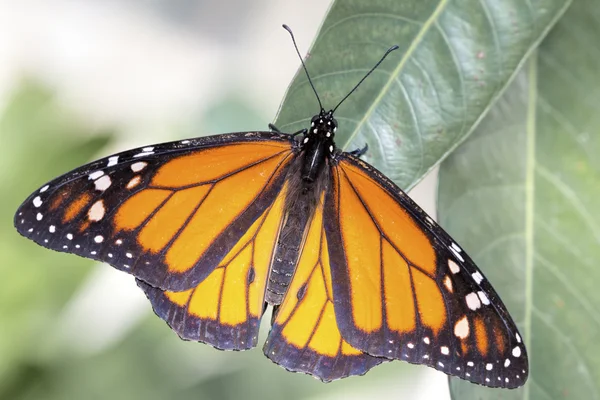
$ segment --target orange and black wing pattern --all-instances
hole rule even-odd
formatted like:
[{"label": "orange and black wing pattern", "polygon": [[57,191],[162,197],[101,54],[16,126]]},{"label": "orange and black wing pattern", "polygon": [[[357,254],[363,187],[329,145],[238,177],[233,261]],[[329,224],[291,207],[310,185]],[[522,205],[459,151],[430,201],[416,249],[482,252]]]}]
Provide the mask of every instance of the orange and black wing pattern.
[{"label": "orange and black wing pattern", "polygon": [[324,223],[328,247],[335,317],[341,337],[352,347],[373,356],[404,360],[412,363],[425,364],[452,375],[487,386],[513,388],[523,385],[528,375],[528,363],[524,345],[515,325],[497,294],[472,261],[447,234],[392,182],[372,167],[349,154],[339,154],[333,170],[332,186],[325,200]]},{"label": "orange and black wing pattern", "polygon": [[[15,225],[20,233],[45,247],[102,261],[131,274],[150,285],[172,291],[190,290],[208,279],[217,280],[217,275],[240,267],[242,255],[235,255],[230,252],[272,205],[283,186],[287,170],[294,153],[294,143],[290,136],[269,132],[220,135],[161,144],[120,153],[88,164],[50,182],[36,191],[20,206],[15,216]],[[232,258],[229,268],[218,268],[226,257]],[[190,305],[195,297],[191,296]]]},{"label": "orange and black wing pattern", "polygon": [[245,350],[256,346],[260,322],[264,308],[265,290],[271,262],[280,230],[284,211],[285,197],[288,191],[286,184],[271,206],[266,209],[206,279],[190,290],[178,292],[164,291],[137,279],[138,284],[147,295],[156,314],[161,318],[183,339],[203,342],[224,350]]},{"label": "orange and black wing pattern", "polygon": [[371,368],[385,361],[385,358],[371,356],[350,345],[342,336],[339,330],[334,309],[333,284],[329,266],[329,250],[323,224],[323,201],[320,205],[311,221],[294,275],[283,302],[274,312],[272,329],[264,346],[264,354],[274,362],[291,371],[307,373],[327,382],[353,375],[362,375]]}]

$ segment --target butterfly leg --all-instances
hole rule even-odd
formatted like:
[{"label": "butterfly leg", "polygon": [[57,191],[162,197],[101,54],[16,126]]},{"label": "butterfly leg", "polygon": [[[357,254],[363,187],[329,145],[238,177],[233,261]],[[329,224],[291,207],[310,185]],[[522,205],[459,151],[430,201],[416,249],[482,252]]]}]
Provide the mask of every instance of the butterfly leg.
[{"label": "butterfly leg", "polygon": [[366,145],[361,149],[356,149],[348,153],[356,157],[359,157],[363,155],[367,152],[368,148],[368,144],[364,144]]},{"label": "butterfly leg", "polygon": [[[269,123],[268,126],[270,130],[276,133],[283,134],[287,134],[285,133],[280,131],[276,126],[271,123]],[[294,133],[290,134],[293,138],[294,137],[300,134],[304,134],[303,135],[307,133],[307,129],[305,128],[306,129],[302,129]]]}]

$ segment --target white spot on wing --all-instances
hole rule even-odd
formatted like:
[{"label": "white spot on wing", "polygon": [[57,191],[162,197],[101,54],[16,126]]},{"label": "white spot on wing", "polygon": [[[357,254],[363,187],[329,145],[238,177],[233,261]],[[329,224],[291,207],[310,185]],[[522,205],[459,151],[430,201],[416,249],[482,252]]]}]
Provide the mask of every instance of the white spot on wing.
[{"label": "white spot on wing", "polygon": [[133,257],[132,253],[128,253],[130,252],[126,253],[126,257],[131,259]]},{"label": "white spot on wing", "polygon": [[69,233],[66,235],[66,237],[68,240],[72,240],[73,238],[73,234]]},{"label": "white spot on wing", "polygon": [[41,188],[39,192],[42,193],[46,191],[49,187],[49,185],[45,185],[45,186]]},{"label": "white spot on wing", "polygon": [[454,327],[454,335],[459,338],[461,339],[465,339],[469,336],[470,330],[469,324],[468,320],[466,316],[463,316],[462,318],[458,320]]},{"label": "white spot on wing", "polygon": [[455,251],[459,252],[463,251],[462,250],[457,244],[453,242],[451,245],[451,246]]},{"label": "white spot on wing", "polygon": [[425,344],[430,344],[430,340],[429,337],[425,337],[424,336],[423,341]]},{"label": "white spot on wing", "polygon": [[519,334],[517,332],[516,336],[517,342],[520,343],[521,343],[522,340]]},{"label": "white spot on wing", "polygon": [[459,273],[460,272],[460,268],[453,260],[449,259],[448,262],[449,267],[452,273],[455,274]]},{"label": "white spot on wing", "polygon": [[100,170],[93,172],[88,176],[89,181],[90,180],[94,180],[104,175],[104,172]]},{"label": "white spot on wing", "polygon": [[41,196],[37,196],[33,199],[33,203],[34,207],[39,208],[42,204],[43,203],[40,197]]},{"label": "white spot on wing", "polygon": [[191,142],[188,140],[184,140],[179,143],[183,144],[188,144]]},{"label": "white spot on wing", "polygon": [[413,349],[414,348],[414,344],[412,343],[408,343],[407,346],[408,348]]},{"label": "white spot on wing", "polygon": [[145,162],[136,162],[131,165],[131,168],[133,172],[138,172],[145,168],[147,165],[147,163]]},{"label": "white spot on wing", "polygon": [[110,187],[112,182],[111,181],[110,177],[107,175],[105,175],[94,181],[96,190],[100,191],[104,191]]},{"label": "white spot on wing", "polygon": [[504,367],[508,367],[510,364],[510,359],[507,358],[504,363]]},{"label": "white spot on wing", "polygon": [[463,258],[455,248],[451,247],[450,248],[451,252],[453,253],[456,258],[462,262],[464,262],[464,260]]},{"label": "white spot on wing", "polygon": [[474,365],[475,364],[471,361],[467,362],[467,364],[469,367],[473,367]]},{"label": "white spot on wing", "polygon": [[512,355],[515,357],[520,357],[521,355],[521,350],[519,346],[516,346],[512,351]]},{"label": "white spot on wing", "polygon": [[487,369],[485,370],[491,371],[493,369],[493,365],[491,363],[487,363],[485,368]]},{"label": "white spot on wing", "polygon": [[104,239],[102,235],[98,235],[94,237],[94,241],[97,243],[102,243]]},{"label": "white spot on wing", "polygon": [[468,308],[472,310],[476,310],[481,307],[481,303],[479,298],[476,293],[472,292],[465,296],[465,298]]},{"label": "white spot on wing", "polygon": [[91,206],[88,212],[88,219],[91,221],[99,221],[104,217],[105,213],[105,208],[102,200],[98,200]]},{"label": "white spot on wing", "polygon": [[49,232],[51,233],[55,233],[56,229],[57,228],[53,225],[50,225],[49,228]]},{"label": "white spot on wing", "polygon": [[41,221],[43,218],[43,214],[39,213],[37,213],[36,217],[37,221]]},{"label": "white spot on wing", "polygon": [[449,353],[449,348],[445,346],[442,346],[440,349],[441,353],[444,355],[448,355]]},{"label": "white spot on wing", "polygon": [[151,155],[155,153],[152,151],[143,151],[143,152],[133,155],[134,158],[136,158]]},{"label": "white spot on wing", "polygon": [[478,271],[474,273],[473,272],[472,276],[474,280],[475,280],[477,284],[479,284],[483,281],[483,277],[481,273]]},{"label": "white spot on wing", "polygon": [[110,156],[108,160],[107,167],[110,167],[116,165],[118,162],[119,156]]},{"label": "white spot on wing", "polygon": [[484,305],[489,305],[490,303],[489,299],[485,293],[486,292],[480,291],[478,291],[478,295],[481,301]]}]

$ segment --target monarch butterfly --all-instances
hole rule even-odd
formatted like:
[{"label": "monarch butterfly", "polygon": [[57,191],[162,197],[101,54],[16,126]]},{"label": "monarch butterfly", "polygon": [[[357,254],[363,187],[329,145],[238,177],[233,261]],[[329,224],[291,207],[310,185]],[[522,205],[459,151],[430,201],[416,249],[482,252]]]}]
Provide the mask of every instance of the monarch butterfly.
[{"label": "monarch butterfly", "polygon": [[[133,275],[157,314],[183,339],[203,342],[224,350],[245,350],[256,346],[260,320],[268,305],[273,306],[272,328],[264,345],[265,356],[288,370],[310,374],[325,382],[353,375],[361,375],[380,363],[396,359],[429,366],[472,382],[493,387],[515,388],[524,384],[528,375],[528,360],[522,337],[498,295],[464,250],[390,179],[359,158],[367,149],[345,152],[336,149],[334,138],[338,125],[333,115],[337,108],[397,46],[392,47],[332,111],[325,111],[301,57],[302,64],[321,108],[307,129],[288,135],[271,126],[270,132],[240,132],[159,144],[122,152],[78,168],[38,188],[17,210],[14,222],[20,234],[47,248],[99,260]],[[296,52],[300,55],[291,30],[284,25],[292,37]]]}]

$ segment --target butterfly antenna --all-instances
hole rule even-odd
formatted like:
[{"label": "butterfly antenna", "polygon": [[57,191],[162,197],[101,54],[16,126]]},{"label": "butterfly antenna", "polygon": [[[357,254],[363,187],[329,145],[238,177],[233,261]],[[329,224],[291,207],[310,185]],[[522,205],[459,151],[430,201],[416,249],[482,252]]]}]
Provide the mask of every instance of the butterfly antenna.
[{"label": "butterfly antenna", "polygon": [[298,49],[292,30],[287,25],[283,24],[282,27],[289,32],[290,35],[292,39],[294,46],[299,57],[306,74],[309,82],[317,98],[319,105],[320,109],[323,110],[323,107],[320,99],[306,67],[302,57]]},{"label": "butterfly antenna", "polygon": [[391,52],[396,50],[399,48],[396,44],[388,49],[382,57],[371,69],[355,86],[338,104],[332,111],[335,112],[340,105],[356,90],[369,75],[378,67]]}]

